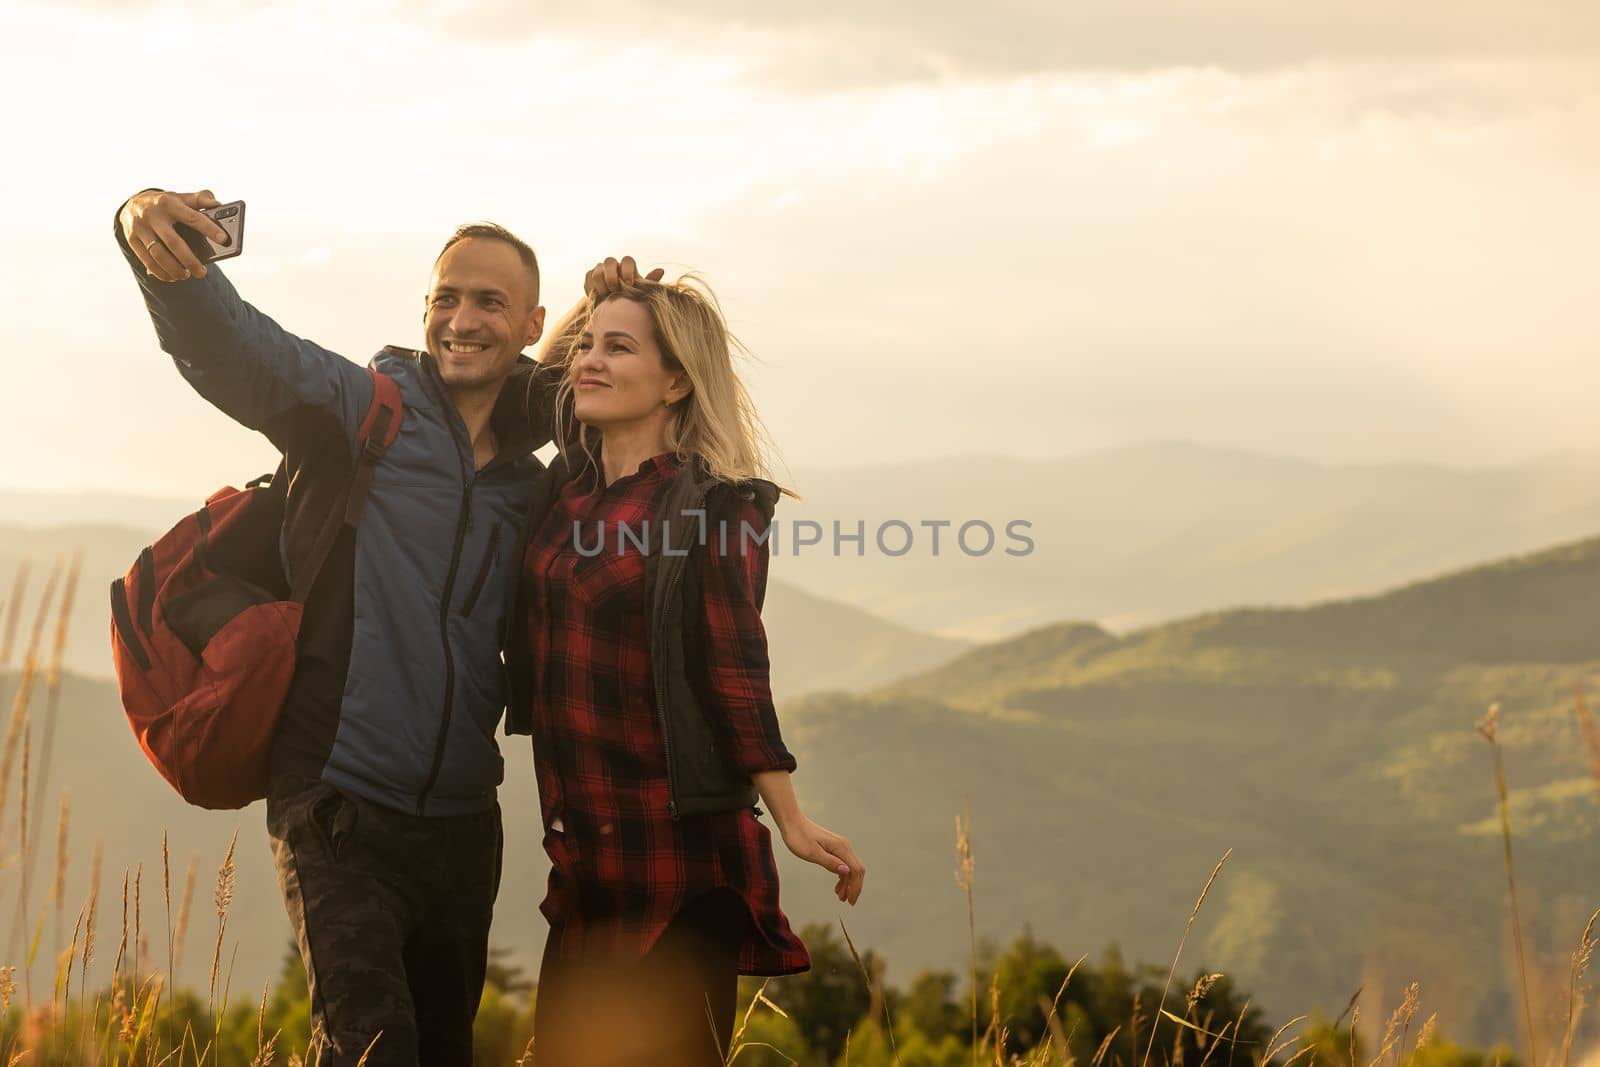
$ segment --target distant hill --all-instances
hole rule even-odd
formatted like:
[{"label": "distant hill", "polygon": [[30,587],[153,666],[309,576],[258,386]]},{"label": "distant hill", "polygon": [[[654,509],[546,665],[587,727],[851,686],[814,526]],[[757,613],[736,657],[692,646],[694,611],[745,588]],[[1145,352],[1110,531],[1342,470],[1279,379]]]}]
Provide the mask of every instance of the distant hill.
[{"label": "distant hill", "polygon": [[[1600,541],[1587,541],[1366,597],[1303,608],[1226,610],[1117,637],[1092,624],[1060,623],[969,651],[945,664],[857,695],[819,693],[782,703],[783,727],[800,764],[795,784],[812,816],[851,837],[870,866],[867,895],[855,910],[833,902],[823,875],[783,856],[784,906],[797,922],[844,918],[857,942],[885,952],[895,982],[926,966],[962,968],[966,909],[953,878],[954,817],[971,796],[979,933],[1008,938],[1024,924],[1073,955],[1120,941],[1128,958],[1169,959],[1205,876],[1227,848],[1235,850],[1193,930],[1185,965],[1229,972],[1277,1018],[1317,1010],[1336,1015],[1359,984],[1391,1006],[1413,978],[1451,1038],[1485,1042],[1514,1033],[1516,1014],[1490,751],[1473,726],[1499,700],[1522,897],[1536,973],[1553,1005],[1584,918],[1600,903],[1600,800],[1570,708],[1570,686],[1600,670]],[[63,699],[61,784],[72,786],[75,848],[70,901],[81,901],[89,827],[105,840],[105,892],[114,892],[123,866],[145,862],[147,904],[163,826],[172,830],[176,857],[203,850],[202,900],[233,826],[243,825],[234,933],[242,939],[236,988],[249,988],[275,969],[288,934],[274,894],[258,806],[237,817],[185,809],[143,764],[106,685],[70,677]],[[506,743],[507,867],[494,936],[532,967],[544,937],[536,906],[545,879],[527,749],[520,740]],[[205,937],[191,940],[189,979],[204,979]]]},{"label": "distant hill", "polygon": [[875,617],[865,611],[813,595],[784,581],[770,580],[762,613],[768,640],[774,693],[780,700],[816,690],[858,690],[939,664],[970,648],[973,642],[936,637]]},{"label": "distant hill", "polygon": [[951,817],[961,793],[973,796],[980,912],[1022,922],[1071,951],[1090,951],[1113,937],[1137,958],[1169,954],[1206,873],[1228,847],[1235,851],[1191,943],[1191,961],[1234,974],[1279,1016],[1317,1008],[1335,1015],[1358,985],[1384,989],[1391,1004],[1413,978],[1452,1035],[1488,1040],[1514,1031],[1504,889],[1489,747],[1473,729],[1491,703],[1500,702],[1522,896],[1545,978],[1560,979],[1585,918],[1600,904],[1600,784],[1590,776],[1570,691],[1600,668],[1600,539],[1361,598],[1298,609],[1248,609],[1214,613],[1117,637],[1091,624],[1057,624],[974,650],[938,668],[853,698],[810,697],[784,709],[797,745],[810,756],[828,812],[888,874],[879,884],[893,896],[893,914],[858,923],[864,937],[898,957],[959,962],[959,912],[949,890]]},{"label": "distant hill", "polygon": [[[812,595],[775,579],[770,583],[763,615],[768,632],[775,694],[787,698],[814,689],[858,689],[929,667],[968,648],[971,642],[935,637],[874,617],[859,609]],[[56,560],[81,548],[84,552],[84,570],[74,607],[65,660],[71,670],[91,676],[111,675],[107,590],[112,580],[121,576],[156,532],[112,525],[81,524],[65,526],[0,525],[0,626],[19,562],[32,562],[14,658],[18,660],[51,567]]]}]

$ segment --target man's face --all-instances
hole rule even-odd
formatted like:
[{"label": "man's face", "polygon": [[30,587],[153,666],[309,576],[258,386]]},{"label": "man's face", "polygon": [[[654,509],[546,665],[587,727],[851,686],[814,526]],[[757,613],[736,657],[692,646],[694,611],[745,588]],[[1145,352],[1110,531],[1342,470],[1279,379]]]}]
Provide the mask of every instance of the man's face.
[{"label": "man's face", "polygon": [[492,238],[468,238],[454,244],[440,257],[433,271],[424,317],[426,345],[449,389],[470,389],[499,386],[525,346],[536,342],[542,333],[545,309],[536,305],[532,275],[512,246]]}]

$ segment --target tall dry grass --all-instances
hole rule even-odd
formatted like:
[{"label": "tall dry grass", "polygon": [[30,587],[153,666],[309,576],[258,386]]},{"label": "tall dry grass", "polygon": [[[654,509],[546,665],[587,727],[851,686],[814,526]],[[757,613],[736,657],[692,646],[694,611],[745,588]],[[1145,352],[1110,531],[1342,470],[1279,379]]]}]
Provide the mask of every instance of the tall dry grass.
[{"label": "tall dry grass", "polygon": [[1569,1067],[1573,1042],[1587,1002],[1587,991],[1584,981],[1589,966],[1600,938],[1596,933],[1596,924],[1600,919],[1600,909],[1597,909],[1590,917],[1579,939],[1579,944],[1571,955],[1568,986],[1567,1019],[1563,1034],[1562,1050],[1560,1059],[1561,1067]]},{"label": "tall dry grass", "polygon": [[[235,889],[236,873],[234,858],[238,834],[237,829],[231,840],[225,857],[219,869],[213,898],[218,921],[217,935],[210,975],[210,1006],[216,1021],[216,1032],[213,1036],[213,1043],[219,1042],[222,1011],[217,1009],[217,991],[219,971],[228,915]],[[224,983],[223,998],[223,1007],[225,1010],[227,998],[227,983]],[[230,963],[229,978],[230,982],[232,968]]]},{"label": "tall dry grass", "polygon": [[1493,758],[1493,766],[1502,834],[1504,860],[1509,889],[1509,902],[1512,928],[1522,995],[1522,1003],[1529,1050],[1529,1064],[1538,1066],[1537,1037],[1533,1014],[1532,997],[1530,993],[1526,952],[1523,940],[1523,925],[1518,898],[1513,851],[1508,790],[1499,740],[1499,726],[1500,704],[1493,704],[1478,726],[1478,732],[1489,744]]},{"label": "tall dry grass", "polygon": [[[1157,1006],[1158,1016],[1165,1013],[1166,998],[1170,990],[1185,944],[1207,896],[1231,854],[1230,848],[1218,862],[1202,890],[1191,912],[1170,967],[1163,990],[1161,1001]],[[1152,1050],[1153,1051],[1158,1025],[1153,1025],[1141,1067],[1148,1067]]]},{"label": "tall dry grass", "polygon": [[170,973],[176,973],[182,962],[193,900],[198,878],[200,858],[196,855],[191,857],[187,871],[184,890],[173,933],[172,964]]},{"label": "tall dry grass", "polygon": [[[17,794],[17,851],[5,851],[5,871],[18,879],[17,910],[12,926],[9,955],[24,957],[22,987],[15,986],[16,965],[8,965],[0,990],[7,1010],[15,993],[22,992],[26,1033],[68,1057],[71,1063],[177,1063],[183,1043],[168,1049],[151,1039],[167,975],[152,970],[142,908],[142,864],[123,874],[120,929],[109,989],[90,998],[101,916],[101,841],[95,840],[90,868],[89,891],[64,950],[61,945],[69,866],[70,796],[62,792],[53,879],[35,924],[32,914],[32,875],[41,850],[43,812],[53,758],[70,618],[82,570],[81,551],[69,563],[58,559],[43,588],[27,638],[0,754],[0,847],[9,839],[12,823],[7,817],[14,778],[20,778]],[[31,970],[50,911],[55,917],[56,972],[49,1003],[35,1005],[31,993]],[[18,569],[7,606],[1,663],[8,662],[16,639],[29,572],[26,563]],[[169,950],[169,973],[181,954],[182,931],[198,867],[192,863],[183,908]],[[46,700],[36,759],[33,705],[42,681]],[[0,1049],[0,1064],[17,1061],[20,1033],[7,1033]],[[224,926],[230,891],[219,889],[219,924]],[[54,615],[49,661],[41,671],[46,636]]]},{"label": "tall dry grass", "polygon": [[[36,850],[29,847],[29,837],[38,838],[39,827],[30,821],[30,805],[35,814],[42,809],[43,793],[30,794],[30,776],[32,745],[32,724],[28,709],[36,683],[35,678],[57,591],[64,579],[75,591],[76,577],[59,557],[50,572],[35,612],[24,655],[27,695],[13,711],[11,727],[20,729],[24,747],[23,776],[19,797],[21,816],[19,824],[21,885],[7,943],[7,954],[14,955],[27,944],[30,892]],[[45,672],[46,690],[58,701],[61,669],[58,654],[53,656]],[[5,765],[0,771],[5,795],[9,795],[9,785],[12,732],[8,729]],[[58,615],[55,629],[60,644],[64,645],[70,605],[64,605]],[[0,794],[0,845],[5,840],[6,826],[3,817],[5,797]],[[19,612],[21,604],[13,603],[13,613]]]},{"label": "tall dry grass", "polygon": [[64,789],[61,796],[57,838],[57,859],[51,895],[53,918],[53,944],[59,945],[61,938],[61,926],[66,895],[67,876],[70,858],[69,843],[70,811],[70,793]]},{"label": "tall dry grass", "polygon": [[17,629],[20,620],[22,603],[25,596],[31,569],[29,561],[22,561],[14,574],[10,593],[6,602],[4,630],[0,637],[0,669],[10,667]]},{"label": "tall dry grass", "polygon": [[4,816],[11,793],[11,781],[21,740],[26,725],[28,709],[36,681],[37,671],[35,661],[30,658],[25,660],[18,681],[18,687],[14,695],[3,746],[0,750],[0,852],[2,852],[8,829]]},{"label": "tall dry grass", "polygon": [[71,616],[75,603],[85,555],[80,548],[74,555],[68,568],[58,610],[51,654],[46,674],[46,703],[39,766],[38,780],[34,802],[36,808],[42,814],[53,767],[54,744],[58,719],[64,661],[70,628]]},{"label": "tall dry grass", "polygon": [[38,661],[56,591],[62,580],[64,565],[64,561],[58,558],[52,567],[35,611],[34,623],[30,630],[24,658],[31,658]]},{"label": "tall dry grass", "polygon": [[957,861],[956,876],[957,884],[962,890],[966,900],[969,953],[969,966],[972,1063],[976,1067],[979,1047],[977,1021],[978,1017],[977,942],[973,893],[975,865],[970,836],[971,803],[969,795],[964,801],[962,814],[957,817],[956,842]]}]

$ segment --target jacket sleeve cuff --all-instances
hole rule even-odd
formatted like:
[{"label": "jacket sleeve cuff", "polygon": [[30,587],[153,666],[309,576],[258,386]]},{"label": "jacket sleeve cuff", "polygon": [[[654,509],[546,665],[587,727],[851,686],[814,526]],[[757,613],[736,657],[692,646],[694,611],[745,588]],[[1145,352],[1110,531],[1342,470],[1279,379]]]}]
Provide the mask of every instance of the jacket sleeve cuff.
[{"label": "jacket sleeve cuff", "polygon": [[741,770],[748,775],[772,771],[780,771],[792,773],[796,770],[797,761],[787,748],[765,752],[748,754],[741,759]]},{"label": "jacket sleeve cuff", "polygon": [[[132,199],[131,195],[119,205],[113,216],[113,235],[125,259],[136,274],[143,276],[146,272],[129,245],[123,232],[120,222],[121,212]],[[143,192],[152,191],[162,191],[157,187],[149,187],[132,195],[136,196]]]}]

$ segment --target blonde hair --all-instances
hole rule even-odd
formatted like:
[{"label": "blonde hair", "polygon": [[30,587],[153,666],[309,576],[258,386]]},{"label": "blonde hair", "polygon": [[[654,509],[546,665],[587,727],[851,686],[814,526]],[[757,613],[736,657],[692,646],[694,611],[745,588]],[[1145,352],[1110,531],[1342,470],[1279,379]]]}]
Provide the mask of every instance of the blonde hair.
[{"label": "blonde hair", "polygon": [[[770,476],[767,456],[771,440],[733,363],[733,352],[749,353],[728,328],[716,296],[698,275],[686,274],[672,282],[639,281],[605,296],[599,303],[627,299],[644,307],[652,320],[655,341],[668,371],[684,371],[692,387],[689,393],[672,405],[667,431],[667,446],[681,459],[699,456],[712,476],[733,483]],[[579,341],[588,330],[597,306],[587,298],[573,308],[552,333],[539,362],[565,368],[556,395],[556,439],[562,455],[571,463],[571,448],[576,444],[595,470],[600,469],[594,449],[602,436],[598,430],[575,422],[570,366]],[[780,493],[799,499],[791,489],[780,486]]]}]

